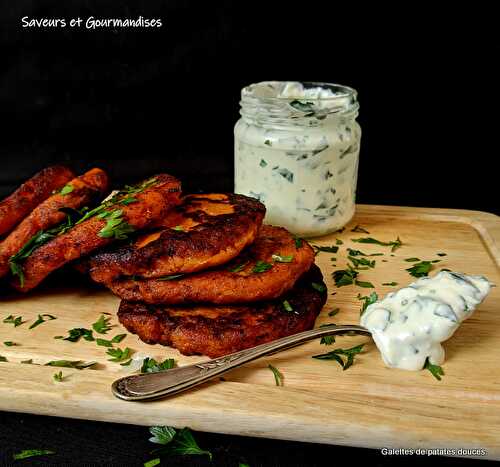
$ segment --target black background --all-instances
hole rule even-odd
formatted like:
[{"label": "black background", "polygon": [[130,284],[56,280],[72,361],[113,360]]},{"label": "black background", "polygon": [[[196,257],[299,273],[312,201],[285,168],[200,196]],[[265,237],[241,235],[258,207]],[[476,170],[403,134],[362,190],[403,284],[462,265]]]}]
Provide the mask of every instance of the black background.
[{"label": "black background", "polygon": [[[262,80],[306,80],[340,82],[359,90],[362,137],[358,202],[403,205],[466,208],[499,213],[497,157],[499,77],[497,65],[500,48],[493,27],[494,15],[478,6],[440,11],[420,3],[403,8],[377,6],[374,11],[344,2],[261,3],[231,2],[141,1],[132,2],[76,1],[15,1],[1,6],[0,77],[0,194],[6,194],[38,169],[55,162],[65,162],[80,172],[95,165],[108,169],[116,186],[165,170],[181,178],[186,191],[233,189],[233,127],[239,116],[239,91],[244,85]],[[147,432],[145,428],[4,414],[0,433],[2,462],[7,463],[12,452],[31,447],[58,450],[51,462],[94,465],[136,465],[147,459]],[[336,462],[341,456],[378,465],[397,464],[401,459],[389,460],[372,451],[199,434],[200,444],[217,452],[213,465],[233,465],[245,458],[253,465],[319,465],[324,457]],[[163,28],[142,30],[22,29],[21,17],[40,18],[134,17],[162,18]],[[450,459],[441,464],[458,465],[463,461]],[[194,465],[192,460],[179,460],[179,465]]]}]

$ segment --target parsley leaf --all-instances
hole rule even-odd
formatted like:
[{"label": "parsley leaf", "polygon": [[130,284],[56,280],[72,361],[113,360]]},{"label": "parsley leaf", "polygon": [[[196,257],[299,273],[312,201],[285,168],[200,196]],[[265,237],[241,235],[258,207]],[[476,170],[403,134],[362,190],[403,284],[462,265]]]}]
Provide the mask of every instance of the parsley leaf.
[{"label": "parsley leaf", "polygon": [[432,263],[429,261],[422,261],[420,262],[415,264],[410,268],[406,269],[409,273],[411,275],[418,278],[422,277],[427,276],[432,267]]},{"label": "parsley leaf", "polygon": [[421,261],[420,259],[415,257],[410,257],[412,258],[407,258],[403,261],[410,262],[417,262]]},{"label": "parsley leaf", "polygon": [[286,300],[282,301],[283,307],[287,312],[292,312],[293,310],[293,308],[291,304]]},{"label": "parsley leaf", "polygon": [[103,313],[98,320],[96,322],[92,324],[92,328],[97,332],[101,334],[106,334],[111,328],[112,327],[108,324],[111,318],[107,317],[105,317]]},{"label": "parsley leaf", "polygon": [[331,335],[329,336],[323,336],[320,341],[320,344],[327,345],[333,345],[331,344],[335,343],[335,336]]},{"label": "parsley leaf", "polygon": [[353,266],[355,269],[359,269],[360,266],[365,266],[369,268],[374,268],[376,263],[376,261],[375,260],[371,260],[371,261],[364,257],[358,258],[352,256],[348,256],[348,259],[352,262]]},{"label": "parsley leaf", "polygon": [[370,234],[370,232],[369,232],[360,226],[358,225],[357,225],[350,231],[352,232],[359,233],[363,233]]},{"label": "parsley leaf", "polygon": [[31,449],[29,450],[24,450],[20,452],[13,455],[13,459],[16,460],[26,459],[28,458],[40,456],[56,454],[55,453],[54,451],[46,450]]},{"label": "parsley leaf", "polygon": [[5,341],[2,343],[6,346],[14,346],[18,345],[17,343],[10,341]]},{"label": "parsley leaf", "polygon": [[336,315],[340,310],[339,308],[336,308],[332,310],[328,313],[329,318],[330,317],[332,317]]},{"label": "parsley leaf", "polygon": [[360,316],[363,314],[368,306],[374,303],[378,300],[378,296],[376,292],[372,292],[369,296],[361,296],[361,294],[358,294],[357,298],[363,302],[360,312]]},{"label": "parsley leaf", "polygon": [[107,360],[113,362],[121,362],[129,359],[132,352],[133,351],[129,348],[127,347],[123,350],[119,348],[111,348],[107,350],[106,354],[112,357],[112,358]]},{"label": "parsley leaf", "polygon": [[364,237],[366,238],[350,239],[354,242],[369,244],[375,244],[383,246],[391,246],[391,250],[393,253],[396,249],[400,248],[403,244],[399,237],[394,241],[388,242],[384,242],[371,237]]},{"label": "parsley leaf", "polygon": [[[164,446],[152,452],[161,455],[159,456],[165,455],[169,456],[174,455],[207,455],[211,461],[213,455],[208,451],[201,449],[196,442],[189,428],[184,428],[178,431],[171,427],[170,426],[168,431],[166,429],[160,437],[158,437],[159,431],[158,429],[163,427],[151,427],[156,429],[150,432],[154,435],[155,442],[161,441],[159,442]],[[151,460],[149,465],[158,465],[151,462],[156,462],[156,459]],[[168,433],[173,434],[171,437]]]},{"label": "parsley leaf", "polygon": [[374,286],[371,282],[367,281],[362,281],[356,280],[354,284],[360,287],[367,288],[374,288]]},{"label": "parsley leaf", "polygon": [[276,386],[283,386],[283,375],[277,368],[270,364],[269,363],[268,367],[272,372],[274,376],[275,380]]},{"label": "parsley leaf", "polygon": [[[361,344],[348,349],[343,349],[339,348],[325,354],[317,355],[312,357],[312,358],[324,360],[335,360],[340,364],[344,371],[348,369],[354,362],[355,355],[361,352],[365,344]],[[347,357],[344,359],[341,357]]]},{"label": "parsley leaf", "polygon": [[173,439],[177,431],[173,428],[168,426],[154,426],[149,428],[149,432],[153,435],[149,440],[150,442],[158,444],[162,444],[164,445],[170,443]]},{"label": "parsley leaf", "polygon": [[3,323],[10,324],[14,324],[14,327],[17,327],[25,323],[27,321],[22,321],[22,316],[19,316],[15,317],[12,315],[10,315],[4,319],[3,322]]},{"label": "parsley leaf", "polygon": [[367,254],[359,250],[355,250],[350,248],[347,248],[348,255],[351,256],[381,256],[385,255],[383,253],[379,253]]},{"label": "parsley leaf", "polygon": [[383,286],[396,286],[399,284],[396,282],[389,282],[385,283],[382,283]]},{"label": "parsley leaf", "polygon": [[313,282],[311,282],[311,286],[316,290],[321,293],[321,292],[325,292],[327,289],[325,285],[321,283]]},{"label": "parsley leaf", "polygon": [[339,247],[334,245],[330,246],[321,246],[313,245],[314,249],[318,252],[337,253],[339,248]]},{"label": "parsley leaf", "polygon": [[72,342],[77,342],[82,336],[85,340],[89,341],[93,341],[96,339],[94,339],[92,331],[88,329],[84,328],[74,328],[70,330],[69,331],[69,336],[65,338],[62,336],[58,336],[54,337],[57,339],[61,339]]},{"label": "parsley leaf", "polygon": [[332,275],[333,278],[337,287],[340,287],[349,285],[354,284],[354,282],[359,273],[353,269],[349,265],[347,270],[338,270],[333,272]]},{"label": "parsley leaf", "polygon": [[438,380],[441,381],[441,376],[445,375],[444,371],[441,366],[430,363],[429,358],[427,358],[424,365],[423,369],[425,369],[429,370],[432,375]]},{"label": "parsley leaf", "polygon": [[6,362],[8,361],[6,357],[0,355],[0,362]]},{"label": "parsley leaf", "polygon": [[64,196],[72,192],[73,192],[74,188],[71,184],[67,184],[60,190],[59,194],[63,195]]},{"label": "parsley leaf", "polygon": [[79,360],[75,361],[63,360],[55,360],[53,361],[49,361],[49,362],[45,364],[45,366],[62,367],[72,368],[81,370],[87,368],[91,367],[97,364],[98,363],[94,361],[86,362]]},{"label": "parsley leaf", "polygon": [[63,375],[62,371],[58,371],[60,372],[54,374],[53,377],[53,379],[57,382],[62,382],[64,378]]},{"label": "parsley leaf", "polygon": [[248,265],[249,261],[246,261],[242,263],[228,268],[228,271],[235,273],[240,272]]},{"label": "parsley leaf", "polygon": [[185,275],[183,274],[176,274],[172,275],[169,275],[157,278],[157,280],[164,281],[168,281],[175,280]]},{"label": "parsley leaf", "polygon": [[294,240],[296,248],[300,248],[302,246],[303,240],[303,239],[299,237],[294,235]]},{"label": "parsley leaf", "polygon": [[340,239],[336,239],[336,245],[343,245],[343,241]]},{"label": "parsley leaf", "polygon": [[272,264],[270,264],[264,261],[258,260],[254,266],[252,270],[253,273],[261,273],[266,271],[272,268]]},{"label": "parsley leaf", "polygon": [[106,219],[106,224],[99,232],[99,237],[106,238],[113,238],[122,240],[127,238],[127,235],[135,231],[135,229],[122,218],[123,210],[119,209],[116,209],[112,211],[104,211],[96,216],[102,219]]},{"label": "parsley leaf", "polygon": [[273,253],[272,258],[274,262],[285,263],[289,263],[293,261],[294,256],[292,255],[282,256],[278,254],[274,254]]},{"label": "parsley leaf", "polygon": [[447,256],[447,254],[445,253],[437,253],[437,256],[444,257],[442,256]]},{"label": "parsley leaf", "polygon": [[141,373],[153,373],[174,368],[175,364],[175,360],[168,358],[162,362],[158,362],[153,358],[146,357],[143,362],[141,369]]},{"label": "parsley leaf", "polygon": [[[29,328],[30,329],[32,329],[45,322],[51,320],[53,320],[58,319],[54,316],[49,314],[41,314],[43,315],[38,314],[38,318],[37,319]],[[44,319],[45,316],[48,319]]]}]

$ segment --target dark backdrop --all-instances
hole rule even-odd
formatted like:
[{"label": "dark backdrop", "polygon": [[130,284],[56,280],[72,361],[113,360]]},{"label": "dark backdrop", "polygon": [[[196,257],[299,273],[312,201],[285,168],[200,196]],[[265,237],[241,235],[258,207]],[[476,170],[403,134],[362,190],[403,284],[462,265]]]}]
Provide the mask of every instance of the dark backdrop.
[{"label": "dark backdrop", "polygon": [[[358,202],[481,209],[498,212],[496,191],[497,125],[496,107],[499,103],[498,40],[488,25],[488,13],[478,8],[451,9],[443,13],[421,4],[404,11],[378,5],[376,13],[341,2],[289,2],[260,4],[239,2],[135,1],[126,7],[114,1],[17,1],[2,9],[0,103],[2,113],[0,190],[4,193],[38,169],[52,162],[66,161],[80,171],[94,164],[108,169],[117,185],[163,170],[180,176],[187,190],[232,190],[233,127],[239,115],[239,91],[243,85],[262,80],[307,80],[340,82],[357,88],[361,105],[359,120],[363,130],[358,197]],[[21,17],[135,17],[162,18],[163,28],[138,30],[22,29]]]},{"label": "dark backdrop", "polygon": [[[461,13],[454,7],[439,13],[434,5],[408,4],[406,9],[377,5],[377,11],[367,11],[361,2],[289,2],[260,4],[244,2],[133,1],[127,8],[121,0],[14,1],[0,3],[0,195],[5,194],[27,177],[49,163],[66,162],[79,171],[96,164],[109,170],[116,185],[166,170],[182,178],[186,190],[232,190],[233,126],[238,118],[240,88],[249,83],[268,79],[332,81],[356,87],[362,107],[359,120],[363,130],[358,197],[359,202],[480,209],[498,213],[497,137],[499,92],[497,63],[500,50],[493,26],[496,16],[481,9],[477,3],[465,5]],[[48,461],[60,465],[140,465],[148,456],[147,429],[13,414],[0,414],[0,463],[9,464],[12,453],[28,448],[54,449],[59,453]],[[197,434],[201,445],[214,451],[214,465],[235,465],[246,458],[251,465],[323,465],[322,458],[335,462],[345,456],[353,462],[375,465],[400,465],[401,458],[385,458],[371,451]],[[163,28],[133,31],[116,30],[22,29],[21,17],[134,17],[138,15],[163,19]],[[441,465],[464,465],[466,461],[441,459]],[[192,459],[178,460],[174,465],[194,465]],[[202,458],[197,465],[209,465]],[[406,460],[412,466],[418,459]]]}]

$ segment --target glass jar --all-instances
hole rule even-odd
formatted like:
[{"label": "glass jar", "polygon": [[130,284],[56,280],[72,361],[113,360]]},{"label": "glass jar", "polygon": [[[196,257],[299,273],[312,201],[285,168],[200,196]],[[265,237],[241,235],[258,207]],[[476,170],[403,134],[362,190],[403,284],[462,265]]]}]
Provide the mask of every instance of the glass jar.
[{"label": "glass jar", "polygon": [[240,118],[235,127],[235,192],[258,198],[267,208],[265,223],[284,226],[296,235],[307,237],[325,235],[341,228],[350,221],[354,213],[361,129],[356,120],[359,107],[356,90],[345,86],[323,83],[269,81],[250,85],[242,89]]}]

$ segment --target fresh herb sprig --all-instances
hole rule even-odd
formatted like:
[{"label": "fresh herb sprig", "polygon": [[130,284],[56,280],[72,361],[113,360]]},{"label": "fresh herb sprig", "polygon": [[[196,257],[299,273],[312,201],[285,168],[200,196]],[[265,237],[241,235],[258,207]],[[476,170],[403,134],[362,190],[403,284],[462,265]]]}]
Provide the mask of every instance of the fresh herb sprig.
[{"label": "fresh herb sprig", "polygon": [[411,275],[418,278],[427,276],[430,271],[432,267],[432,262],[430,261],[422,261],[418,263],[416,263],[410,268],[406,269],[409,273]]},{"label": "fresh herb sprig", "polygon": [[111,325],[109,324],[111,317],[106,317],[103,313],[96,322],[92,324],[92,328],[98,333],[101,334],[105,334],[111,329]]},{"label": "fresh herb sprig", "polygon": [[79,341],[80,337],[88,341],[95,341],[92,330],[84,328],[74,328],[68,331],[68,337],[60,336],[55,336],[55,339],[62,339],[73,343]]}]

